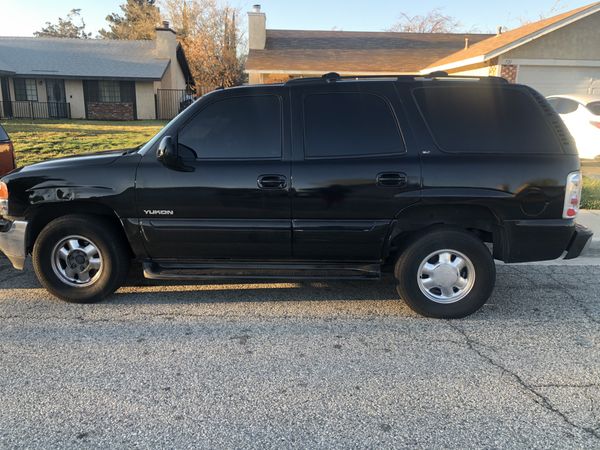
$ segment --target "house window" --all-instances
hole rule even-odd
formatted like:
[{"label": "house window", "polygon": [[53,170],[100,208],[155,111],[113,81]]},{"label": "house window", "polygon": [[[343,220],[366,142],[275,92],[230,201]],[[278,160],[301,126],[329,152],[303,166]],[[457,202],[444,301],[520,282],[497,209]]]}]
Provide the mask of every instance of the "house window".
[{"label": "house window", "polygon": [[119,81],[107,80],[100,80],[99,83],[99,101],[107,103],[117,103],[121,102],[120,84]]},{"label": "house window", "polygon": [[18,78],[14,79],[15,99],[18,101],[38,101],[37,87],[36,80],[32,79],[25,79]]}]

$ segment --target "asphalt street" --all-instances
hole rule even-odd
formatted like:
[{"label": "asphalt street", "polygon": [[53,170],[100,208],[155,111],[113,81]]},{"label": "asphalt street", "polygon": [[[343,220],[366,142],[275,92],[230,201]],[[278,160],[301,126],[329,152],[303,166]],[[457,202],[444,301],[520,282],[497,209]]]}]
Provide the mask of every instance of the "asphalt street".
[{"label": "asphalt street", "polygon": [[478,314],[455,322],[420,318],[397,299],[392,279],[381,282],[326,282],[231,284],[132,283],[105,303],[87,306],[66,304],[52,298],[38,284],[30,267],[24,273],[12,270],[5,259],[0,259],[0,447],[5,448],[410,448],[600,448],[600,265],[498,265],[498,283],[492,299]]}]

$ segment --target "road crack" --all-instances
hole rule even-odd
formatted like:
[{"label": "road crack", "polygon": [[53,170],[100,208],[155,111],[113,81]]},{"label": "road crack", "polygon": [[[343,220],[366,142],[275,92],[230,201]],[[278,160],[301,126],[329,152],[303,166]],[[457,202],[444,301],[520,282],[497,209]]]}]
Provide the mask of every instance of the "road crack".
[{"label": "road crack", "polygon": [[503,365],[489,356],[481,352],[477,347],[482,345],[468,335],[466,331],[450,321],[448,321],[448,325],[455,331],[462,335],[465,340],[465,343],[468,349],[492,366],[502,371],[503,374],[507,374],[524,390],[533,396],[534,401],[548,411],[560,417],[563,422],[571,427],[581,431],[599,440],[600,440],[600,432],[597,427],[593,428],[579,425],[574,422],[565,414],[553,405],[548,398],[534,388],[534,385],[530,385],[523,380],[518,374]]}]

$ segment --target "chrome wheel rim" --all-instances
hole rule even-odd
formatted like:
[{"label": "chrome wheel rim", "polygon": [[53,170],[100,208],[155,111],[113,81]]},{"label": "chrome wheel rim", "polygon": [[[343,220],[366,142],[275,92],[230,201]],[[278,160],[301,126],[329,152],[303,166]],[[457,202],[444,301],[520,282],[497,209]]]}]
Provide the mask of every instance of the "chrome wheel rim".
[{"label": "chrome wheel rim", "polygon": [[87,238],[79,235],[72,235],[63,239],[56,244],[52,252],[52,267],[54,272],[63,283],[75,287],[86,287],[95,283],[101,275],[103,268],[103,262],[102,255],[97,245]]},{"label": "chrome wheel rim", "polygon": [[448,249],[444,249],[433,252],[423,260],[418,269],[417,278],[418,285],[421,291],[429,300],[442,304],[449,304],[457,302],[467,296],[473,288],[475,281],[475,269],[473,264],[469,258],[462,253],[455,250]]}]

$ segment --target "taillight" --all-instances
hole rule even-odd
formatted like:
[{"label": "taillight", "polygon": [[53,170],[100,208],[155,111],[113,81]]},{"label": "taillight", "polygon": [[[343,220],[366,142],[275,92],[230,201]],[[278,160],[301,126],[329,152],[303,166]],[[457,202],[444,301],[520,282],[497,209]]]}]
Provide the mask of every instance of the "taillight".
[{"label": "taillight", "polygon": [[600,129],[600,121],[590,121],[590,124]]},{"label": "taillight", "polygon": [[4,182],[0,182],[0,217],[6,216],[8,212],[8,198],[9,194],[7,186]]},{"label": "taillight", "polygon": [[573,172],[568,175],[566,184],[564,205],[563,212],[563,218],[568,219],[575,218],[578,214],[580,206],[582,187],[582,181],[580,172],[579,171]]}]

